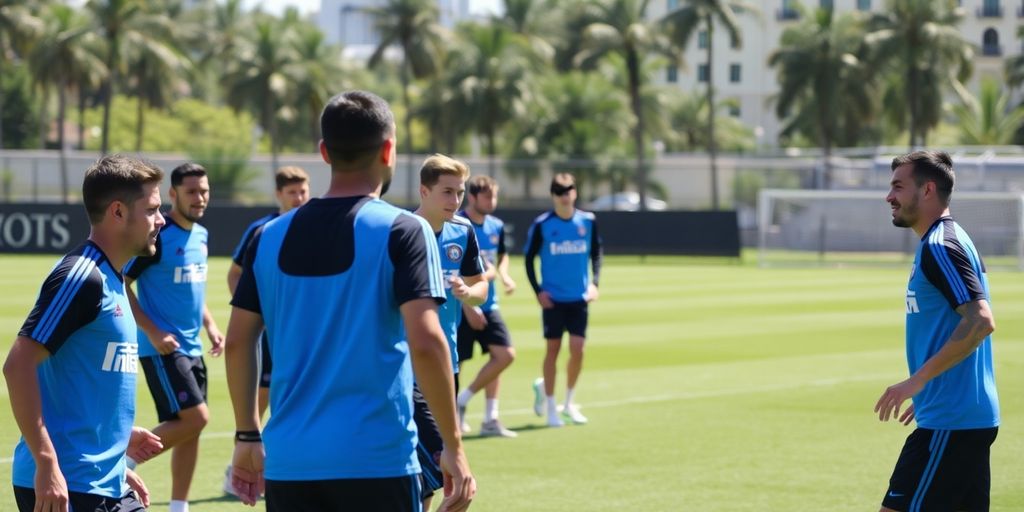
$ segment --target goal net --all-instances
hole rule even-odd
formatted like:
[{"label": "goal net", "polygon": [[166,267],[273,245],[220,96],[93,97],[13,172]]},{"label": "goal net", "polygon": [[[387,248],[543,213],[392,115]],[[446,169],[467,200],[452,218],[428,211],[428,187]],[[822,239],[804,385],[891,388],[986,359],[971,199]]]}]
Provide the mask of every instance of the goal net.
[{"label": "goal net", "polygon": [[[912,261],[919,239],[911,229],[896,228],[892,224],[891,208],[885,200],[888,191],[858,191],[763,189],[759,193],[758,214],[758,259],[762,266],[785,264],[805,265],[812,264],[907,263]],[[1014,268],[1024,270],[1024,194],[997,192],[957,192],[953,196],[950,207],[954,219],[967,231],[988,267]]]}]

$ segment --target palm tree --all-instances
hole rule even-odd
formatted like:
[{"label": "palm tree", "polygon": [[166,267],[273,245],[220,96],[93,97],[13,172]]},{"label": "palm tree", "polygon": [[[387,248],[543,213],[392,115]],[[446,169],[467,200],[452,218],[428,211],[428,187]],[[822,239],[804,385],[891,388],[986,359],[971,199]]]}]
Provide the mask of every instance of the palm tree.
[{"label": "palm tree", "polygon": [[864,36],[864,19],[854,13],[837,17],[832,9],[817,9],[809,16],[801,16],[802,22],[785,30],[780,41],[780,48],[769,56],[769,65],[776,69],[780,91],[776,99],[776,113],[785,123],[783,134],[800,133],[820,146],[824,157],[823,178],[819,186],[826,189],[831,187],[831,149],[839,142],[850,144],[858,142],[845,139],[845,135],[857,133],[872,120],[875,108],[876,88],[869,69],[858,56]]},{"label": "palm tree", "polygon": [[556,2],[552,0],[504,0],[504,12],[492,20],[493,24],[503,26],[525,38],[535,54],[548,60],[554,56],[555,50],[551,41],[556,38],[560,17]]},{"label": "palm tree", "polygon": [[[0,68],[4,66],[18,57],[28,54],[30,43],[43,31],[43,22],[36,14],[37,1],[29,0],[0,0]],[[4,102],[2,96],[3,91],[0,89],[0,119],[3,119],[2,108]],[[4,147],[3,141],[2,122],[0,122],[0,150]]]},{"label": "palm tree", "polygon": [[965,15],[955,0],[889,0],[886,12],[875,15],[871,21],[873,31],[865,38],[878,65],[888,64],[894,73],[900,74],[907,108],[910,148],[926,145],[928,131],[937,125],[941,117],[944,86],[949,85],[957,89],[962,89],[961,83],[969,77],[972,71],[973,48],[965,39],[957,26]]},{"label": "palm tree", "polygon": [[236,112],[248,108],[258,113],[260,124],[270,140],[273,170],[278,168],[280,145],[277,129],[277,121],[290,89],[296,81],[296,67],[294,63],[298,60],[294,46],[290,42],[294,34],[274,18],[262,18],[254,22],[253,33],[239,43],[239,57],[222,78],[227,102]]},{"label": "palm tree", "polygon": [[312,148],[316,148],[320,139],[319,114],[330,97],[339,90],[350,88],[355,81],[353,75],[358,77],[361,71],[343,60],[341,48],[335,45],[328,44],[322,32],[317,28],[308,24],[303,24],[296,27],[297,33],[293,41],[296,55],[298,59],[295,64],[298,69],[294,91],[294,104],[305,110],[309,121],[309,135]]},{"label": "palm tree", "polygon": [[1010,90],[1001,90],[999,83],[990,79],[982,80],[978,97],[967,96],[964,102],[953,109],[961,134],[960,143],[970,145],[1007,145],[1012,143],[1017,131],[1024,123],[1024,106],[1018,106],[1012,109],[1008,107],[1011,97]]},{"label": "palm tree", "polygon": [[51,4],[44,13],[44,29],[29,55],[28,62],[35,82],[44,89],[43,100],[45,105],[48,90],[56,90],[58,99],[57,128],[63,202],[69,199],[69,190],[67,167],[67,144],[65,138],[65,123],[67,107],[67,94],[77,78],[103,67],[102,61],[88,49],[88,39],[92,37],[91,20],[84,14],[69,6],[62,4]]},{"label": "palm tree", "polygon": [[651,53],[660,53],[678,61],[674,51],[655,24],[647,21],[648,0],[603,0],[593,4],[593,17],[598,20],[588,25],[583,32],[583,50],[575,57],[576,64],[582,64],[611,55],[620,55],[626,66],[630,103],[635,118],[634,131],[634,146],[636,162],[636,185],[640,198],[641,209],[646,209],[647,177],[644,137],[645,125],[641,97],[641,89],[646,76],[641,73],[644,58]]},{"label": "palm tree", "polygon": [[[1024,54],[1019,54],[1007,58],[1005,64],[1005,74],[1007,83],[1012,87],[1019,87],[1024,81]],[[1024,38],[1024,25],[1017,28],[1017,39]]]},{"label": "palm tree", "polygon": [[[716,24],[720,25],[727,31],[732,48],[741,48],[742,40],[739,23],[736,17],[736,11],[751,11],[757,8],[745,2],[730,0],[683,0],[682,6],[667,13],[661,20],[671,39],[681,50],[685,50],[698,28],[703,28],[707,38],[706,53],[707,83],[706,92],[708,105],[716,105],[714,94],[714,31]],[[717,210],[719,206],[717,156],[717,141],[715,135],[715,115],[707,115],[707,121],[708,137],[707,137],[711,171],[711,186],[712,208]]]},{"label": "palm tree", "polygon": [[412,108],[409,89],[412,79],[418,79],[433,75],[442,59],[443,48],[442,43],[447,36],[439,23],[439,15],[437,2],[433,0],[388,0],[385,5],[367,10],[374,19],[374,26],[380,37],[380,41],[370,58],[368,64],[371,69],[377,66],[384,60],[386,50],[393,46],[398,46],[402,53],[400,68],[403,104],[405,108],[404,131],[405,146],[408,157],[407,188],[407,202],[413,203],[413,163]]},{"label": "palm tree", "polygon": [[460,43],[452,50],[450,78],[456,99],[455,103],[469,115],[478,134],[482,135],[486,142],[488,158],[488,172],[491,177],[495,175],[495,160],[497,153],[497,133],[506,123],[525,114],[525,106],[532,94],[530,79],[532,70],[539,68],[543,62],[540,57],[534,55],[527,39],[499,25],[486,25],[471,23],[460,27]]},{"label": "palm tree", "polygon": [[88,0],[87,7],[93,15],[102,35],[106,41],[107,51],[105,63],[108,73],[102,89],[104,107],[102,131],[101,153],[105,155],[108,151],[109,145],[110,110],[114,93],[114,86],[119,77],[119,72],[122,64],[123,42],[126,32],[131,30],[132,23],[139,17],[144,14],[142,0]]}]

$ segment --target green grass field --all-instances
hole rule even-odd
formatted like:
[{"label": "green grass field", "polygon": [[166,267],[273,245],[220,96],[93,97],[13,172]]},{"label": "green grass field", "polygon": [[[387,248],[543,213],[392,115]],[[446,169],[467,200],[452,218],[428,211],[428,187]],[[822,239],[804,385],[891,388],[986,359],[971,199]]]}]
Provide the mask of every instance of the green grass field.
[{"label": "green grass field", "polygon": [[[906,376],[903,343],[904,292],[908,268],[760,269],[748,264],[666,258],[610,258],[603,271],[601,299],[592,308],[585,368],[577,394],[590,425],[547,430],[532,412],[530,383],[539,373],[542,350],[538,309],[530,293],[518,259],[512,265],[521,290],[501,303],[520,357],[502,381],[502,421],[521,432],[517,440],[467,438],[467,450],[480,486],[475,511],[690,511],[876,510],[909,427],[878,421],[871,409],[884,388]],[[1024,273],[1000,272],[989,275],[998,325],[995,349],[1003,425],[993,451],[992,511],[1024,511],[1024,393]],[[211,415],[192,492],[192,511],[243,510],[243,506],[221,494],[222,473],[230,455],[233,427],[222,362],[208,357]],[[41,282],[55,260],[53,256],[19,257],[0,257],[0,329],[9,345],[30,309]],[[164,511],[169,497],[168,457],[163,456],[139,468],[155,498],[152,510]],[[0,415],[0,481],[10,482],[10,455],[19,436],[4,391]],[[211,261],[209,302],[223,330],[227,324],[226,258]],[[150,396],[140,385],[137,424],[153,426],[156,420]],[[478,396],[470,406],[470,423],[478,429],[484,401]],[[12,493],[0,490],[0,510],[14,510]],[[480,358],[464,363],[464,372],[476,374]],[[557,395],[564,397],[564,379]]]}]

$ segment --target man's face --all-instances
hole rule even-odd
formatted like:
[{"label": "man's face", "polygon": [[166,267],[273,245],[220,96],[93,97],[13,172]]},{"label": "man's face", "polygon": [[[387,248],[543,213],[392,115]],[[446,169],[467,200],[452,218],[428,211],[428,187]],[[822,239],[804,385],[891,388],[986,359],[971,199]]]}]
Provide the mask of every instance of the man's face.
[{"label": "man's face", "polygon": [[179,186],[172,187],[169,194],[174,209],[191,222],[198,222],[202,217],[209,202],[210,187],[206,176],[186,176]]},{"label": "man's face", "polygon": [[301,206],[307,202],[309,198],[309,189],[308,182],[303,182],[299,183],[292,183],[287,185],[281,189],[276,191],[277,200],[284,212]]},{"label": "man's face", "polygon": [[913,177],[913,164],[905,164],[896,168],[892,174],[890,190],[886,198],[892,209],[892,223],[898,227],[910,227],[917,223],[919,216],[919,203],[922,187],[918,186]]},{"label": "man's face", "polygon": [[421,185],[420,189],[422,210],[427,216],[433,218],[443,218],[447,220],[451,220],[461,204],[465,191],[464,180],[454,175],[441,175],[437,183],[430,187]]},{"label": "man's face", "polygon": [[160,214],[161,198],[157,182],[143,187],[143,195],[127,207],[128,211],[125,224],[124,241],[133,255],[142,256],[153,256],[156,251],[156,242],[161,228],[165,223],[164,217]]},{"label": "man's face", "polygon": [[552,191],[552,198],[556,207],[569,207],[573,206],[577,198],[577,193],[575,185],[570,183],[562,183],[556,182],[556,184]]},{"label": "man's face", "polygon": [[470,202],[473,209],[479,214],[486,215],[493,213],[497,206],[498,195],[496,187],[489,190],[483,190],[479,192],[474,196],[470,196],[471,198]]}]

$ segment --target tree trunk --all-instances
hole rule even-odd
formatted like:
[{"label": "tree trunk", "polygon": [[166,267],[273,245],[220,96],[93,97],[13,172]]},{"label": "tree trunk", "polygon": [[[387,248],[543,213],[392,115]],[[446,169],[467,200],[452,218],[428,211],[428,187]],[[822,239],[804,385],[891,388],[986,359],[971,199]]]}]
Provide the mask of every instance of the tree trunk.
[{"label": "tree trunk", "polygon": [[265,93],[262,111],[262,123],[270,142],[271,158],[271,169],[270,171],[272,178],[279,166],[278,157],[278,152],[276,132],[276,117],[274,109],[274,100],[273,95],[268,84]]},{"label": "tree trunk", "polygon": [[110,46],[106,64],[109,73],[104,87],[104,108],[102,128],[101,149],[101,155],[106,156],[109,150],[110,120],[110,112],[112,104],[114,83],[117,78],[117,72],[115,63],[117,55],[116,48],[116,36],[110,36],[107,41]]},{"label": "tree trunk", "polygon": [[67,81],[62,73],[58,80],[58,116],[57,120],[58,136],[58,143],[60,160],[61,192],[62,202],[67,203],[69,200],[69,184],[67,164],[67,147],[65,135],[66,99],[66,95]]},{"label": "tree trunk", "polygon": [[909,124],[909,145],[910,151],[913,151],[917,143],[917,121],[918,117],[917,110],[917,86],[918,78],[916,70],[911,66],[906,86],[907,92],[906,97],[909,102],[910,117]]},{"label": "tree trunk", "polygon": [[633,111],[636,118],[636,126],[634,132],[634,140],[636,155],[636,183],[640,202],[639,207],[640,211],[646,211],[647,178],[646,173],[644,145],[644,121],[640,93],[640,57],[634,48],[630,47],[626,53],[630,97]]},{"label": "tree trunk", "polygon": [[[143,149],[144,123],[144,117],[145,101],[140,87],[140,93],[137,99],[136,126],[136,134],[135,149],[136,153],[141,153]],[[141,85],[141,75],[139,78],[139,82]]]},{"label": "tree trunk", "polygon": [[3,120],[4,118],[3,113],[4,97],[3,92],[3,88],[4,87],[0,86],[0,150],[4,149],[3,136]]},{"label": "tree trunk", "polygon": [[39,133],[39,149],[45,150],[48,136],[48,128],[47,115],[49,88],[44,82],[42,87],[41,102],[41,107],[39,113]]},{"label": "tree trunk", "polygon": [[493,127],[490,127],[487,131],[486,135],[488,148],[488,175],[493,179],[496,175],[496,136]]},{"label": "tree trunk", "polygon": [[79,150],[85,150],[85,122],[84,115],[85,117],[86,91],[85,86],[79,83],[78,92],[78,132]]},{"label": "tree trunk", "polygon": [[707,32],[707,47],[706,51],[707,75],[708,127],[708,146],[710,165],[711,188],[712,210],[718,210],[720,206],[719,197],[717,158],[717,146],[715,132],[716,109],[713,82],[713,20],[710,14],[706,14],[705,21]]},{"label": "tree trunk", "polygon": [[407,166],[406,204],[410,206],[414,205],[414,189],[416,189],[414,179],[413,145],[412,126],[412,110],[409,93],[410,78],[409,73],[410,64],[408,60],[407,53],[403,48],[403,57],[401,73],[401,79],[403,102],[405,107],[404,126],[405,133],[402,135],[406,142]]}]

